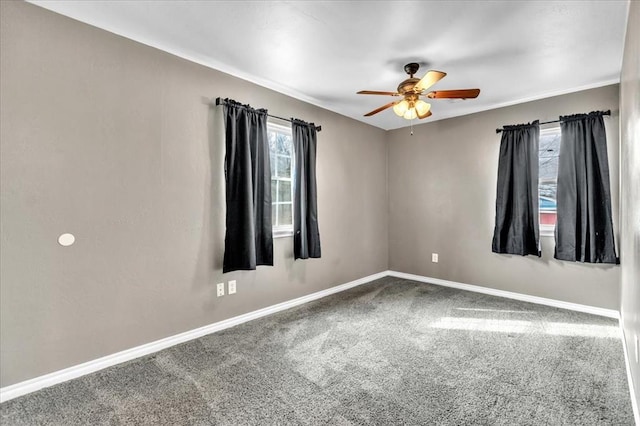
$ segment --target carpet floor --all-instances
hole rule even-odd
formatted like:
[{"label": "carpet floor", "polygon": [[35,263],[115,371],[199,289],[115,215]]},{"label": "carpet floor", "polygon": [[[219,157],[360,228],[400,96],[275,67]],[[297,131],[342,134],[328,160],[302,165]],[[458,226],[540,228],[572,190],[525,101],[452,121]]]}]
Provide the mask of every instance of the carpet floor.
[{"label": "carpet floor", "polygon": [[181,425],[634,425],[633,417],[617,320],[411,281],[388,277],[329,297],[235,327],[0,404],[1,425],[109,425],[128,424]]}]

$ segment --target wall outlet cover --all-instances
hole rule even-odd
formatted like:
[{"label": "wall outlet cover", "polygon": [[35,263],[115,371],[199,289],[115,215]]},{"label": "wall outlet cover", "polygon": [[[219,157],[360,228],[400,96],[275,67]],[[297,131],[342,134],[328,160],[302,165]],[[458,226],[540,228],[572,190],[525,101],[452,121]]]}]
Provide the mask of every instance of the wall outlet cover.
[{"label": "wall outlet cover", "polygon": [[228,284],[228,294],[235,294],[236,292],[236,280],[230,280]]},{"label": "wall outlet cover", "polygon": [[219,297],[224,296],[225,292],[224,286],[225,287],[224,283],[218,283],[217,286],[217,297]]},{"label": "wall outlet cover", "polygon": [[438,263],[438,253],[432,253],[432,262],[434,263]]}]

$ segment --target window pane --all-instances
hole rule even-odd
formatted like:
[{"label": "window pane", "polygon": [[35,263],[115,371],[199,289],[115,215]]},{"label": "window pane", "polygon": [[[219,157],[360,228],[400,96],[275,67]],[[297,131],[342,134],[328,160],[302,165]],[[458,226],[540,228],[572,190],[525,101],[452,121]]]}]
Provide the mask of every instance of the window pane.
[{"label": "window pane", "polygon": [[289,181],[279,181],[278,184],[279,185],[278,190],[278,201],[281,202],[290,202],[291,200],[291,182]]},{"label": "window pane", "polygon": [[274,179],[272,179],[271,182],[271,194],[272,200],[271,198],[272,203],[274,203],[278,201],[277,198],[277,189],[278,181]]},{"label": "window pane", "polygon": [[272,131],[268,131],[268,136],[269,150],[274,153],[276,152],[276,133]]},{"label": "window pane", "polygon": [[555,225],[556,223],[557,217],[557,213],[554,211],[551,212],[549,211],[546,212],[541,210],[540,213],[540,224],[543,225]]},{"label": "window pane", "polygon": [[268,136],[271,176],[272,216],[272,227],[287,227],[292,225],[292,196],[291,192],[292,186],[291,178],[292,170],[292,155],[293,151],[291,134],[285,127],[272,123],[268,123]]},{"label": "window pane", "polygon": [[272,204],[272,227],[274,227],[278,225],[277,220],[278,205],[276,204]]},{"label": "window pane", "polygon": [[546,133],[541,134],[539,144],[539,177],[541,181],[548,180],[555,180],[557,177],[559,157],[560,137],[559,130],[558,132]]},{"label": "window pane", "polygon": [[277,170],[276,172],[278,177],[284,177],[291,178],[291,158],[287,156],[278,155],[276,159],[277,163]]},{"label": "window pane", "polygon": [[555,130],[541,132],[539,143],[539,216],[541,225],[555,225],[556,221],[556,209],[557,175],[559,159],[560,139],[560,129],[553,129]]},{"label": "window pane", "polygon": [[292,225],[292,208],[291,210],[292,205],[290,204],[278,204],[278,221],[279,219],[278,226],[287,225]]},{"label": "window pane", "polygon": [[[545,197],[553,201],[555,205],[557,186],[557,182],[553,181],[548,181],[546,182],[540,182],[539,187],[539,193],[541,197]],[[546,203],[541,203],[541,208]],[[551,207],[549,204],[545,207]]]},{"label": "window pane", "polygon": [[287,135],[282,133],[278,133],[276,138],[277,140],[277,151],[279,154],[283,154],[289,156],[291,155],[291,138]]},{"label": "window pane", "polygon": [[269,154],[270,158],[270,162],[271,176],[272,178],[276,177],[276,168],[277,166],[276,161],[276,157],[275,155],[271,150]]}]

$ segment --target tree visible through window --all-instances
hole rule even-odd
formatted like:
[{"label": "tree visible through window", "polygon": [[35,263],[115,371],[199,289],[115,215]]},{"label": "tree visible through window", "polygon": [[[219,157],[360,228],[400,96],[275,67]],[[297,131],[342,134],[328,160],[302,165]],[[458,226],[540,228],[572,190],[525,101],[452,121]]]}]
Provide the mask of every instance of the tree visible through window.
[{"label": "tree visible through window", "polygon": [[287,232],[292,232],[293,228],[292,184],[293,156],[291,128],[272,123],[268,123],[268,136],[271,167],[272,218],[272,224],[274,231]]},{"label": "tree visible through window", "polygon": [[558,169],[560,142],[560,128],[555,128],[547,129],[540,131],[539,150],[539,214],[541,234],[552,234],[555,227],[557,215],[556,210],[557,177]]}]

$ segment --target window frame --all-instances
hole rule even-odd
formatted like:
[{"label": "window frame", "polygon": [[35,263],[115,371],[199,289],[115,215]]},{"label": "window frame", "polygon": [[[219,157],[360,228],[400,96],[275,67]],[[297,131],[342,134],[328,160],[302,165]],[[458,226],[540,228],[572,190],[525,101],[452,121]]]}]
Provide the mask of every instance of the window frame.
[{"label": "window frame", "polygon": [[[291,199],[292,225],[272,225],[272,230],[273,238],[293,237],[293,225],[294,203],[293,185],[294,177],[294,161],[295,157],[293,151],[293,140],[291,146],[290,166],[291,172],[291,178],[283,178],[279,177],[275,173],[275,180],[272,176],[270,180],[273,185],[274,180],[290,181],[291,195]],[[272,131],[277,133],[286,134],[292,138],[292,130],[290,125],[286,125],[270,119],[267,122],[267,133]],[[272,208],[277,208],[276,206],[280,204],[289,204],[288,202],[282,203],[272,199]],[[285,156],[276,152],[273,158],[277,163],[277,155]],[[269,153],[271,157],[271,149]],[[276,190],[276,194],[278,194],[278,190]],[[278,217],[276,211],[276,218]]]},{"label": "window frame", "polygon": [[[556,224],[551,225],[549,224],[541,224],[541,217],[540,204],[539,207],[538,221],[539,227],[539,233],[541,237],[554,237]],[[541,128],[539,138],[541,139],[543,135],[552,133],[556,133],[560,135],[560,125],[555,125],[544,129]],[[540,190],[540,185],[542,181],[539,176],[538,181],[538,203],[541,197]],[[556,196],[556,221],[557,219],[557,194]],[[557,173],[556,175],[555,181],[556,185],[557,190]],[[558,144],[558,158],[559,154],[560,144]],[[538,161],[538,167],[540,167],[539,163]]]}]

